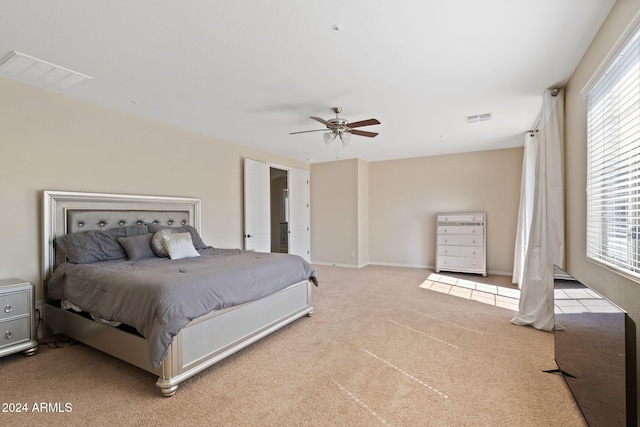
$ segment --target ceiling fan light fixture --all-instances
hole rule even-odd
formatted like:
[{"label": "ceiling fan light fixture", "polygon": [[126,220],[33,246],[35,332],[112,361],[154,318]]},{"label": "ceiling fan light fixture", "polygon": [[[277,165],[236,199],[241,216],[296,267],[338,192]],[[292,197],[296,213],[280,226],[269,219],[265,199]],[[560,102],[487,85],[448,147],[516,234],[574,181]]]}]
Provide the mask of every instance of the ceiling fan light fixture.
[{"label": "ceiling fan light fixture", "polygon": [[344,131],[339,133],[340,140],[342,141],[343,145],[346,145],[350,142],[351,138],[351,133],[349,132]]},{"label": "ceiling fan light fixture", "polygon": [[337,135],[336,133],[332,131],[328,131],[323,134],[324,143],[327,145],[331,144],[335,139]]}]

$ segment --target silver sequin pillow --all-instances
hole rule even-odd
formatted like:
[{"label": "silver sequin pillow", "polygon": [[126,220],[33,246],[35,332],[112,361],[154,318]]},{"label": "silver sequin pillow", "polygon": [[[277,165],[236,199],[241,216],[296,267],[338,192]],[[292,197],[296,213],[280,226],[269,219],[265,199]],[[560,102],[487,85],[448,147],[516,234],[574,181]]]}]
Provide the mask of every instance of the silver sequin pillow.
[{"label": "silver sequin pillow", "polygon": [[165,245],[165,241],[164,237],[168,235],[173,233],[174,230],[170,228],[166,228],[154,233],[154,234],[151,240],[151,247],[156,256],[161,257],[169,257],[169,254],[167,250]]}]

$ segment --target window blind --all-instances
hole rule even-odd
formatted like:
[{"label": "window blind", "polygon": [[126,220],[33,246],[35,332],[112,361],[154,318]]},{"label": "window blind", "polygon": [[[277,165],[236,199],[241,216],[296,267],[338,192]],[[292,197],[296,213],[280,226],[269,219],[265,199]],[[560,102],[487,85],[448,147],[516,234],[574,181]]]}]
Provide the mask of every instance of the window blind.
[{"label": "window blind", "polygon": [[636,30],[595,83],[587,95],[587,228],[586,233],[587,257],[640,280],[640,31]]}]

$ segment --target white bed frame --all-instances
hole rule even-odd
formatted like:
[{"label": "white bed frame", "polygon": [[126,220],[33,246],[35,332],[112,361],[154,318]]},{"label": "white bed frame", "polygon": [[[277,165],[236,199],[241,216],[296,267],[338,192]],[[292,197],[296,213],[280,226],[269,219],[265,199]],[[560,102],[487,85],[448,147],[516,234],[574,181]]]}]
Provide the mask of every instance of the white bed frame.
[{"label": "white bed frame", "polygon": [[[106,229],[141,220],[173,225],[175,217],[200,231],[200,199],[186,198],[51,191],[43,191],[43,280],[46,303],[44,311],[45,321],[53,333],[61,333],[157,375],[158,379],[156,383],[163,395],[168,397],[174,395],[180,383],[232,354],[301,317],[312,315],[311,296],[311,283],[307,280],[294,284],[283,290],[253,302],[213,312],[192,321],[174,338],[163,364],[156,370],[150,365],[147,341],[139,335],[101,324],[74,313],[63,310],[47,297],[47,282],[57,265],[64,261],[64,255],[56,252],[55,238],[78,229]],[[71,224],[69,218],[80,217],[86,218],[86,222]]]}]

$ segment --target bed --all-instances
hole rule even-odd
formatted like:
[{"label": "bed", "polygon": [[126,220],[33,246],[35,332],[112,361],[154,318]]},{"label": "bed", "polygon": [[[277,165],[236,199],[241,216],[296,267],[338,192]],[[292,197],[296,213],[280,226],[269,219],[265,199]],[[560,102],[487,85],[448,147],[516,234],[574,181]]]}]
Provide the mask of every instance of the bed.
[{"label": "bed", "polygon": [[[45,299],[44,318],[51,331],[63,334],[157,375],[156,385],[164,396],[174,396],[180,383],[265,336],[302,317],[312,315],[311,290],[317,283],[313,270],[302,258],[285,254],[263,254],[238,250],[217,249],[204,245],[199,236],[201,221],[200,200],[195,198],[167,197],[55,191],[43,191],[43,287]],[[83,259],[92,251],[81,252],[78,236],[118,236],[126,259]],[[188,240],[197,253],[171,259],[182,246],[175,246],[170,258],[143,257],[138,260],[137,249],[130,242],[139,242],[144,234],[155,245],[159,236],[172,243]],[[226,290],[204,290],[203,297],[193,293],[213,280],[204,275],[204,268],[215,271]],[[125,278],[156,292],[152,297],[142,296]],[[218,301],[219,294],[233,294],[232,301]],[[117,308],[104,308],[99,304],[110,302]],[[163,304],[149,308],[140,309],[144,304]],[[264,291],[263,283],[277,283]],[[130,314],[137,304],[137,313]]]}]

